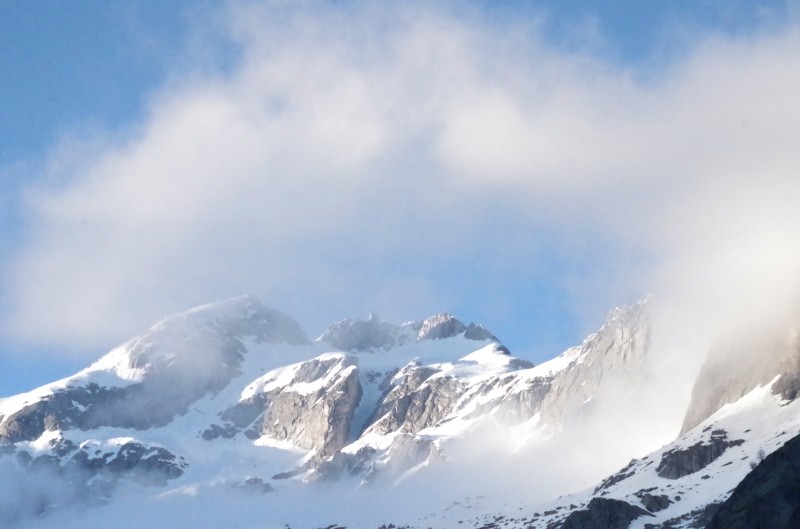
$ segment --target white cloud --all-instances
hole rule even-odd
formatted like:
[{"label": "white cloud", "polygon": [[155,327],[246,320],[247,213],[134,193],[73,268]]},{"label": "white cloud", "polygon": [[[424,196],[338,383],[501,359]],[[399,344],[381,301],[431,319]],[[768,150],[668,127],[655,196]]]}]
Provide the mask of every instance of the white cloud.
[{"label": "white cloud", "polygon": [[[228,29],[244,53],[230,73],[200,72],[164,87],[137,128],[104,144],[68,143],[56,150],[43,183],[29,192],[30,235],[4,275],[11,316],[5,326],[6,335],[26,342],[98,345],[121,339],[169,312],[248,290],[305,321],[377,310],[384,316],[410,316],[407,311],[446,307],[458,295],[433,279],[466,261],[485,260],[487,278],[502,272],[506,264],[528,256],[542,229],[550,230],[576,260],[591,254],[610,275],[598,277],[620,292],[650,290],[699,319],[710,313],[729,319],[722,308],[747,302],[773,304],[786,298],[800,261],[795,235],[800,224],[797,145],[800,33],[795,27],[739,39],[718,37],[701,42],[684,58],[645,79],[590,55],[558,51],[539,37],[536,21],[493,25],[472,12],[418,7],[388,8],[234,4],[228,13]],[[607,250],[570,248],[570,244],[597,235],[613,243]],[[655,266],[633,269],[620,249],[647,256]],[[502,218],[503,234],[480,227]],[[500,305],[507,292],[496,292],[486,305]],[[574,305],[592,304],[581,288]],[[531,263],[531,273],[557,274]],[[482,258],[480,248],[489,246],[498,254]]]}]

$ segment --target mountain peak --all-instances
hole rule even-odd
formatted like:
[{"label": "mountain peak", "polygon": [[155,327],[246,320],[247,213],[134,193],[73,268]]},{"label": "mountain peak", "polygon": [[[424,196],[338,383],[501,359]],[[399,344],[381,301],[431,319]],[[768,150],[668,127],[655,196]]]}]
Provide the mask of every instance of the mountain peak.
[{"label": "mountain peak", "polygon": [[325,343],[339,350],[350,352],[359,352],[384,350],[403,345],[410,340],[420,341],[446,339],[461,335],[470,340],[479,341],[497,341],[493,334],[481,325],[470,323],[468,326],[447,312],[440,312],[420,322],[409,322],[399,325],[382,320],[374,313],[370,313],[367,319],[345,319],[331,325],[315,341]]},{"label": "mountain peak", "polygon": [[446,312],[440,312],[424,320],[417,336],[417,341],[442,339],[452,337],[464,332],[467,328],[462,322]]},{"label": "mountain peak", "polygon": [[352,319],[345,319],[330,325],[326,331],[315,340],[318,342],[325,343],[341,351],[354,352],[365,352],[391,348],[404,343],[409,339],[406,325],[401,326],[382,320],[374,313],[370,313],[366,320]]},{"label": "mountain peak", "polygon": [[282,312],[268,308],[254,295],[246,294],[218,302],[202,305],[168,318],[164,322],[176,319],[183,319],[225,328],[238,337],[251,337],[260,343],[285,343],[289,345],[308,345],[310,341],[296,320]]},{"label": "mountain peak", "polygon": [[497,338],[482,325],[471,323],[467,325],[447,312],[440,312],[428,318],[422,322],[416,339],[417,341],[442,339],[454,337],[463,333],[464,337],[471,340],[480,341],[487,341],[485,340],[497,341]]}]

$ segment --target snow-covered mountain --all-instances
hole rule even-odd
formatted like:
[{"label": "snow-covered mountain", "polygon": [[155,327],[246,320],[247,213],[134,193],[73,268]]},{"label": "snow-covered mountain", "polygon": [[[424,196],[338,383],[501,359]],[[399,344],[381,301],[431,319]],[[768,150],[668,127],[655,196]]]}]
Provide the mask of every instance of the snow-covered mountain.
[{"label": "snow-covered mountain", "polygon": [[724,348],[711,354],[696,383],[687,413],[666,414],[676,406],[669,390],[653,391],[664,378],[664,363],[653,353],[647,301],[611,311],[602,327],[581,344],[538,366],[512,355],[487,328],[441,313],[417,322],[394,324],[377,318],[338,321],[312,342],[294,319],[246,296],[204,306],[166,319],[73,376],[0,402],[0,517],[4,525],[47,527],[127,526],[238,527],[377,527],[390,524],[417,527],[702,527],[750,470],[800,432],[795,399],[799,382],[797,337],[771,342],[770,362],[755,369],[741,362],[719,369],[732,354]]}]

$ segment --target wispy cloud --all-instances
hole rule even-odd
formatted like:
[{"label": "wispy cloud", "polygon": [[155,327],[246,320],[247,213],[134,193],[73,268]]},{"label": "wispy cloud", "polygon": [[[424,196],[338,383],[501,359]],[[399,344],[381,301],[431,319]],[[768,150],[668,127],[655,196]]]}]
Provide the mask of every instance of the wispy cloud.
[{"label": "wispy cloud", "polygon": [[[53,153],[45,179],[28,193],[29,232],[21,251],[12,257],[3,284],[11,316],[3,328],[7,336],[28,342],[97,345],[120,339],[173,310],[243,292],[255,292],[270,304],[313,322],[376,310],[386,317],[402,317],[456,303],[470,287],[439,284],[448,272],[480,282],[544,252],[598,260],[600,303],[649,290],[696,328],[698,319],[730,320],[732,307],[754,309],[788,302],[800,261],[798,194],[800,108],[795,103],[799,77],[800,32],[795,25],[743,37],[712,36],[698,42],[685,56],[646,76],[588,53],[563,51],[548,45],[535,21],[490,21],[468,9],[241,3],[217,15],[241,54],[223,70],[197,69],[162,88],[137,126],[117,137],[87,143],[71,139]],[[574,310],[597,302],[588,287],[574,291]],[[501,306],[509,292],[480,290],[485,306]],[[559,271],[532,260],[530,273],[556,278]],[[647,266],[631,266],[633,256],[643,256]],[[556,245],[542,248],[543,233]]]}]

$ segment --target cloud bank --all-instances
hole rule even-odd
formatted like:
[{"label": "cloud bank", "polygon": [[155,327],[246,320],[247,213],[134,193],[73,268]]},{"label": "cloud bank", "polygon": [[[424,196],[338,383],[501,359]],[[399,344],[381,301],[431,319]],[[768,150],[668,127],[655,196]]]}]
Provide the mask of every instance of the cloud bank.
[{"label": "cloud bank", "polygon": [[645,74],[587,51],[564,50],[547,43],[536,20],[492,20],[475,9],[447,7],[232,3],[212,16],[219,33],[199,31],[194,44],[198,57],[219,38],[232,43],[238,54],[225,68],[197,68],[171,80],[153,97],[146,115],[128,130],[65,141],[53,152],[38,183],[26,192],[27,231],[21,249],[7,260],[4,276],[5,337],[23,343],[93,347],[120,341],[168,312],[247,291],[313,325],[373,310],[390,319],[472,305],[480,316],[519,309],[512,283],[531,276],[562,285],[576,316],[651,291],[677,338],[669,347],[687,349],[748,314],[784,310],[796,300],[800,223],[800,107],[795,103],[800,81],[800,28],[794,23],[744,36],[709,35],[658,71]]}]

